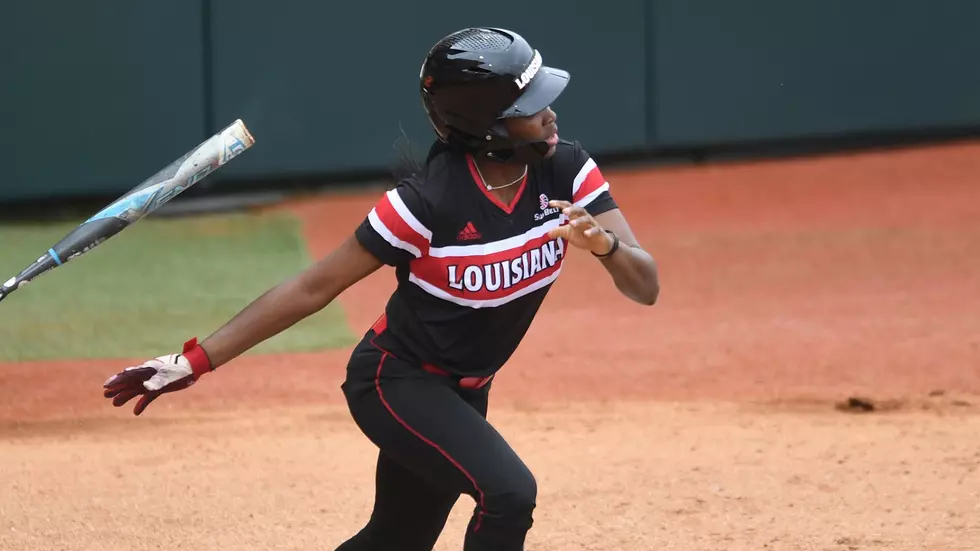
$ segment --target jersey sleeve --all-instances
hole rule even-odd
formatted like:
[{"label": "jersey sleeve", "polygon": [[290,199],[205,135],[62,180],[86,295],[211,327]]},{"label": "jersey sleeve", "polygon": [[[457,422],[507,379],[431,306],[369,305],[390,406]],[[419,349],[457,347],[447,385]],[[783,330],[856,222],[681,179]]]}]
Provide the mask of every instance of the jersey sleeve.
[{"label": "jersey sleeve", "polygon": [[355,231],[355,237],[364,247],[382,262],[391,266],[405,265],[412,260],[427,255],[433,234],[427,226],[428,210],[422,197],[412,186],[402,181],[398,186],[382,195]]},{"label": "jersey sleeve", "polygon": [[618,207],[611,193],[610,185],[593,159],[579,144],[575,143],[573,158],[572,202],[577,206],[584,207],[590,215],[594,216]]}]

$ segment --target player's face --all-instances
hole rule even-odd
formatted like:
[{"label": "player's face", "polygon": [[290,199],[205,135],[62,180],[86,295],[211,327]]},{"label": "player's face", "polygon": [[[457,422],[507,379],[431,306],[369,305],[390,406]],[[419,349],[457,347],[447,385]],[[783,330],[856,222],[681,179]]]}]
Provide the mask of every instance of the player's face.
[{"label": "player's face", "polygon": [[532,116],[517,118],[510,118],[505,120],[505,127],[513,140],[543,141],[549,144],[549,149],[546,156],[550,156],[554,153],[558,140],[557,114],[549,107]]}]

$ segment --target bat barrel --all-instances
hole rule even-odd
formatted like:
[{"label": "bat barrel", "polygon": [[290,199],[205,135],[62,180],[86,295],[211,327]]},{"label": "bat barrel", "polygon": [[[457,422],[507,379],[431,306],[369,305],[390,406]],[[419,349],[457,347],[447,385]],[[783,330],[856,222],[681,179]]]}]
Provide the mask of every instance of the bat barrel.
[{"label": "bat barrel", "polygon": [[254,145],[255,140],[241,119],[238,119],[123,195],[74,229],[16,277],[9,280],[0,287],[0,300],[4,299],[20,287],[42,274],[86,253],[166,203]]}]

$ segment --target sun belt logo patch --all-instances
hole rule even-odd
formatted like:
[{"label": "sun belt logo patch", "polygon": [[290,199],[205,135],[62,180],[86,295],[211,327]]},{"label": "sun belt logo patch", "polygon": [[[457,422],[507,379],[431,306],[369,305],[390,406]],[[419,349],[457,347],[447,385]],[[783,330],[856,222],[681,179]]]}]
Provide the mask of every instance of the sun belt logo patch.
[{"label": "sun belt logo patch", "polygon": [[558,213],[560,209],[556,207],[549,207],[549,198],[543,193],[539,195],[539,207],[544,212],[535,213],[534,218],[537,222],[543,220],[554,214]]}]

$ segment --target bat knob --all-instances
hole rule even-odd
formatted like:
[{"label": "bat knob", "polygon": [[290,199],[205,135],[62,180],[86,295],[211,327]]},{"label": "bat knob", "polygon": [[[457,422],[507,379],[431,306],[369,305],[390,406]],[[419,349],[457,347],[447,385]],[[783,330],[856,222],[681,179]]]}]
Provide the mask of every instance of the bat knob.
[{"label": "bat knob", "polygon": [[12,277],[13,285],[10,281],[0,286],[0,302],[4,299],[17,288],[16,279]]}]

